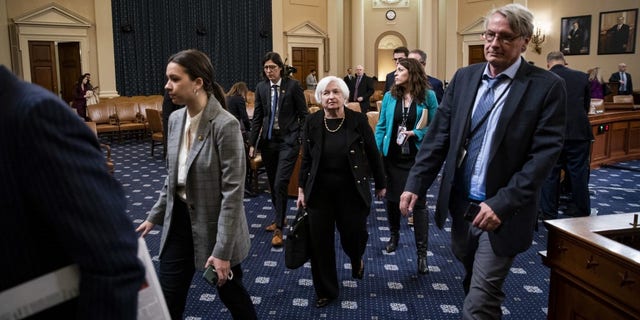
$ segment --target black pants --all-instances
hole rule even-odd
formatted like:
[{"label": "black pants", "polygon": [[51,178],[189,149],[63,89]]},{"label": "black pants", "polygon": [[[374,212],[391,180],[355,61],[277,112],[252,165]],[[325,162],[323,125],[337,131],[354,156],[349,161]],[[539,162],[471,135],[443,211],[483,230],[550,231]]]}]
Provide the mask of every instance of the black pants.
[{"label": "black pants", "polygon": [[[172,214],[172,219],[168,237],[160,258],[159,279],[166,302],[172,319],[182,319],[190,286],[195,272],[193,241],[189,214],[185,203],[176,196]],[[237,264],[231,268],[233,275],[233,279],[226,282],[224,286],[216,288],[218,292],[220,299],[229,310],[234,319],[257,319],[253,304],[249,295],[242,283],[243,275],[241,265]]]},{"label": "black pants", "polygon": [[271,140],[265,140],[261,145],[261,154],[271,191],[271,196],[275,211],[275,222],[278,228],[282,229],[286,216],[288,195],[288,187],[300,149],[299,144],[292,145],[286,144],[280,137],[280,133],[274,133]]},{"label": "black pants", "polygon": [[[414,222],[414,235],[418,256],[426,257],[426,251],[428,243],[428,209],[427,211],[425,200],[420,197],[416,202],[413,212]],[[391,234],[399,235],[401,215],[398,202],[387,200],[387,215]]]}]

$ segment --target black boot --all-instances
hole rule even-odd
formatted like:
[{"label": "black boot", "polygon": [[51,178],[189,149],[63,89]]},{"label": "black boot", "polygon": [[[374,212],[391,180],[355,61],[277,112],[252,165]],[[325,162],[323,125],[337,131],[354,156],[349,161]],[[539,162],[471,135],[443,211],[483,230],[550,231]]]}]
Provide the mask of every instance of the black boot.
[{"label": "black boot", "polygon": [[427,261],[427,244],[424,242],[418,242],[417,245],[417,249],[418,263],[417,267],[419,275],[420,274],[427,274],[429,271]]},{"label": "black boot", "polygon": [[391,235],[391,236],[385,248],[387,253],[391,253],[395,251],[396,251],[398,245],[399,237],[399,233],[398,231],[394,232],[392,230]]}]

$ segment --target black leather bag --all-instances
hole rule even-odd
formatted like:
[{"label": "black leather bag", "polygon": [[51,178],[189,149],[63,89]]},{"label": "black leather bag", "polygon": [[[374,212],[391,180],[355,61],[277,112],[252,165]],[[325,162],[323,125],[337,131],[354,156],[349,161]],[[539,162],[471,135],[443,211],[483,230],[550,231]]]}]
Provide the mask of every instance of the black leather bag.
[{"label": "black leather bag", "polygon": [[289,226],[284,245],[285,247],[285,266],[290,269],[296,269],[304,265],[310,258],[310,241],[309,236],[308,213],[303,209],[300,208],[292,224]]}]

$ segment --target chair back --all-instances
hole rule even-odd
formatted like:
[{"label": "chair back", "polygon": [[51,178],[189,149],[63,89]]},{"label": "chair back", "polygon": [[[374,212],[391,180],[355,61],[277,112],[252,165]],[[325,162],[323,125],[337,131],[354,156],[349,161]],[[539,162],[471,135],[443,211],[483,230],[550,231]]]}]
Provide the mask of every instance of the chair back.
[{"label": "chair back", "polygon": [[159,111],[155,109],[147,108],[146,110],[145,108],[146,115],[149,125],[149,130],[151,131],[152,135],[158,133],[164,134],[163,133],[163,129],[162,118]]},{"label": "chair back", "polygon": [[633,96],[631,95],[614,95],[613,98],[613,102],[616,103],[628,103],[633,104]]},{"label": "chair back", "polygon": [[357,102],[350,102],[348,103],[347,103],[346,107],[352,110],[357,112],[361,112],[361,108],[359,103]]},{"label": "chair back", "polygon": [[375,129],[379,119],[379,112],[377,111],[369,111],[366,113],[368,120],[369,124],[374,133],[375,131]]}]

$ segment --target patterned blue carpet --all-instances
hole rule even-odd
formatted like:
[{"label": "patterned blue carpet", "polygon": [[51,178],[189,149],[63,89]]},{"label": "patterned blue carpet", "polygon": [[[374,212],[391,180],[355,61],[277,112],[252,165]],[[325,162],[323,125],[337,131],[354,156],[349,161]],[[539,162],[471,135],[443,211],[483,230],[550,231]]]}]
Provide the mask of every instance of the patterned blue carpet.
[{"label": "patterned blue carpet", "polygon": [[[251,295],[260,319],[460,319],[463,296],[461,280],[464,275],[461,265],[450,252],[450,235],[449,222],[442,231],[430,223],[428,261],[430,274],[422,276],[417,274],[415,248],[412,231],[406,224],[402,224],[399,250],[391,254],[385,252],[384,247],[389,236],[384,203],[378,200],[374,203],[368,222],[370,237],[365,257],[365,276],[363,280],[352,280],[347,256],[338,248],[338,274],[341,281],[340,297],[329,306],[321,309],[316,308],[309,264],[297,270],[290,270],[285,267],[283,250],[271,248],[271,234],[262,229],[274,219],[269,194],[265,192],[266,182],[263,174],[260,181],[261,192],[257,197],[245,199],[245,207],[252,239],[250,255],[242,264],[244,272],[244,283]],[[115,176],[124,186],[128,199],[128,214],[136,226],[145,219],[146,214],[155,202],[166,175],[165,164],[161,157],[161,146],[151,158],[149,141],[128,141],[111,145],[116,169]],[[546,319],[549,284],[549,271],[541,262],[538,252],[546,249],[546,231],[541,223],[531,248],[517,257],[504,287],[507,297],[502,307],[504,319]],[[592,171],[590,186],[593,212],[601,214],[640,212],[640,160],[616,164],[622,168],[604,168]],[[185,314],[185,319],[231,319],[230,315],[218,298],[216,290],[201,279],[198,273],[194,278]],[[157,263],[160,230],[156,228],[146,239],[153,260]],[[435,186],[429,192],[430,222],[437,192]],[[295,215],[294,200],[290,199],[289,219]]]}]

